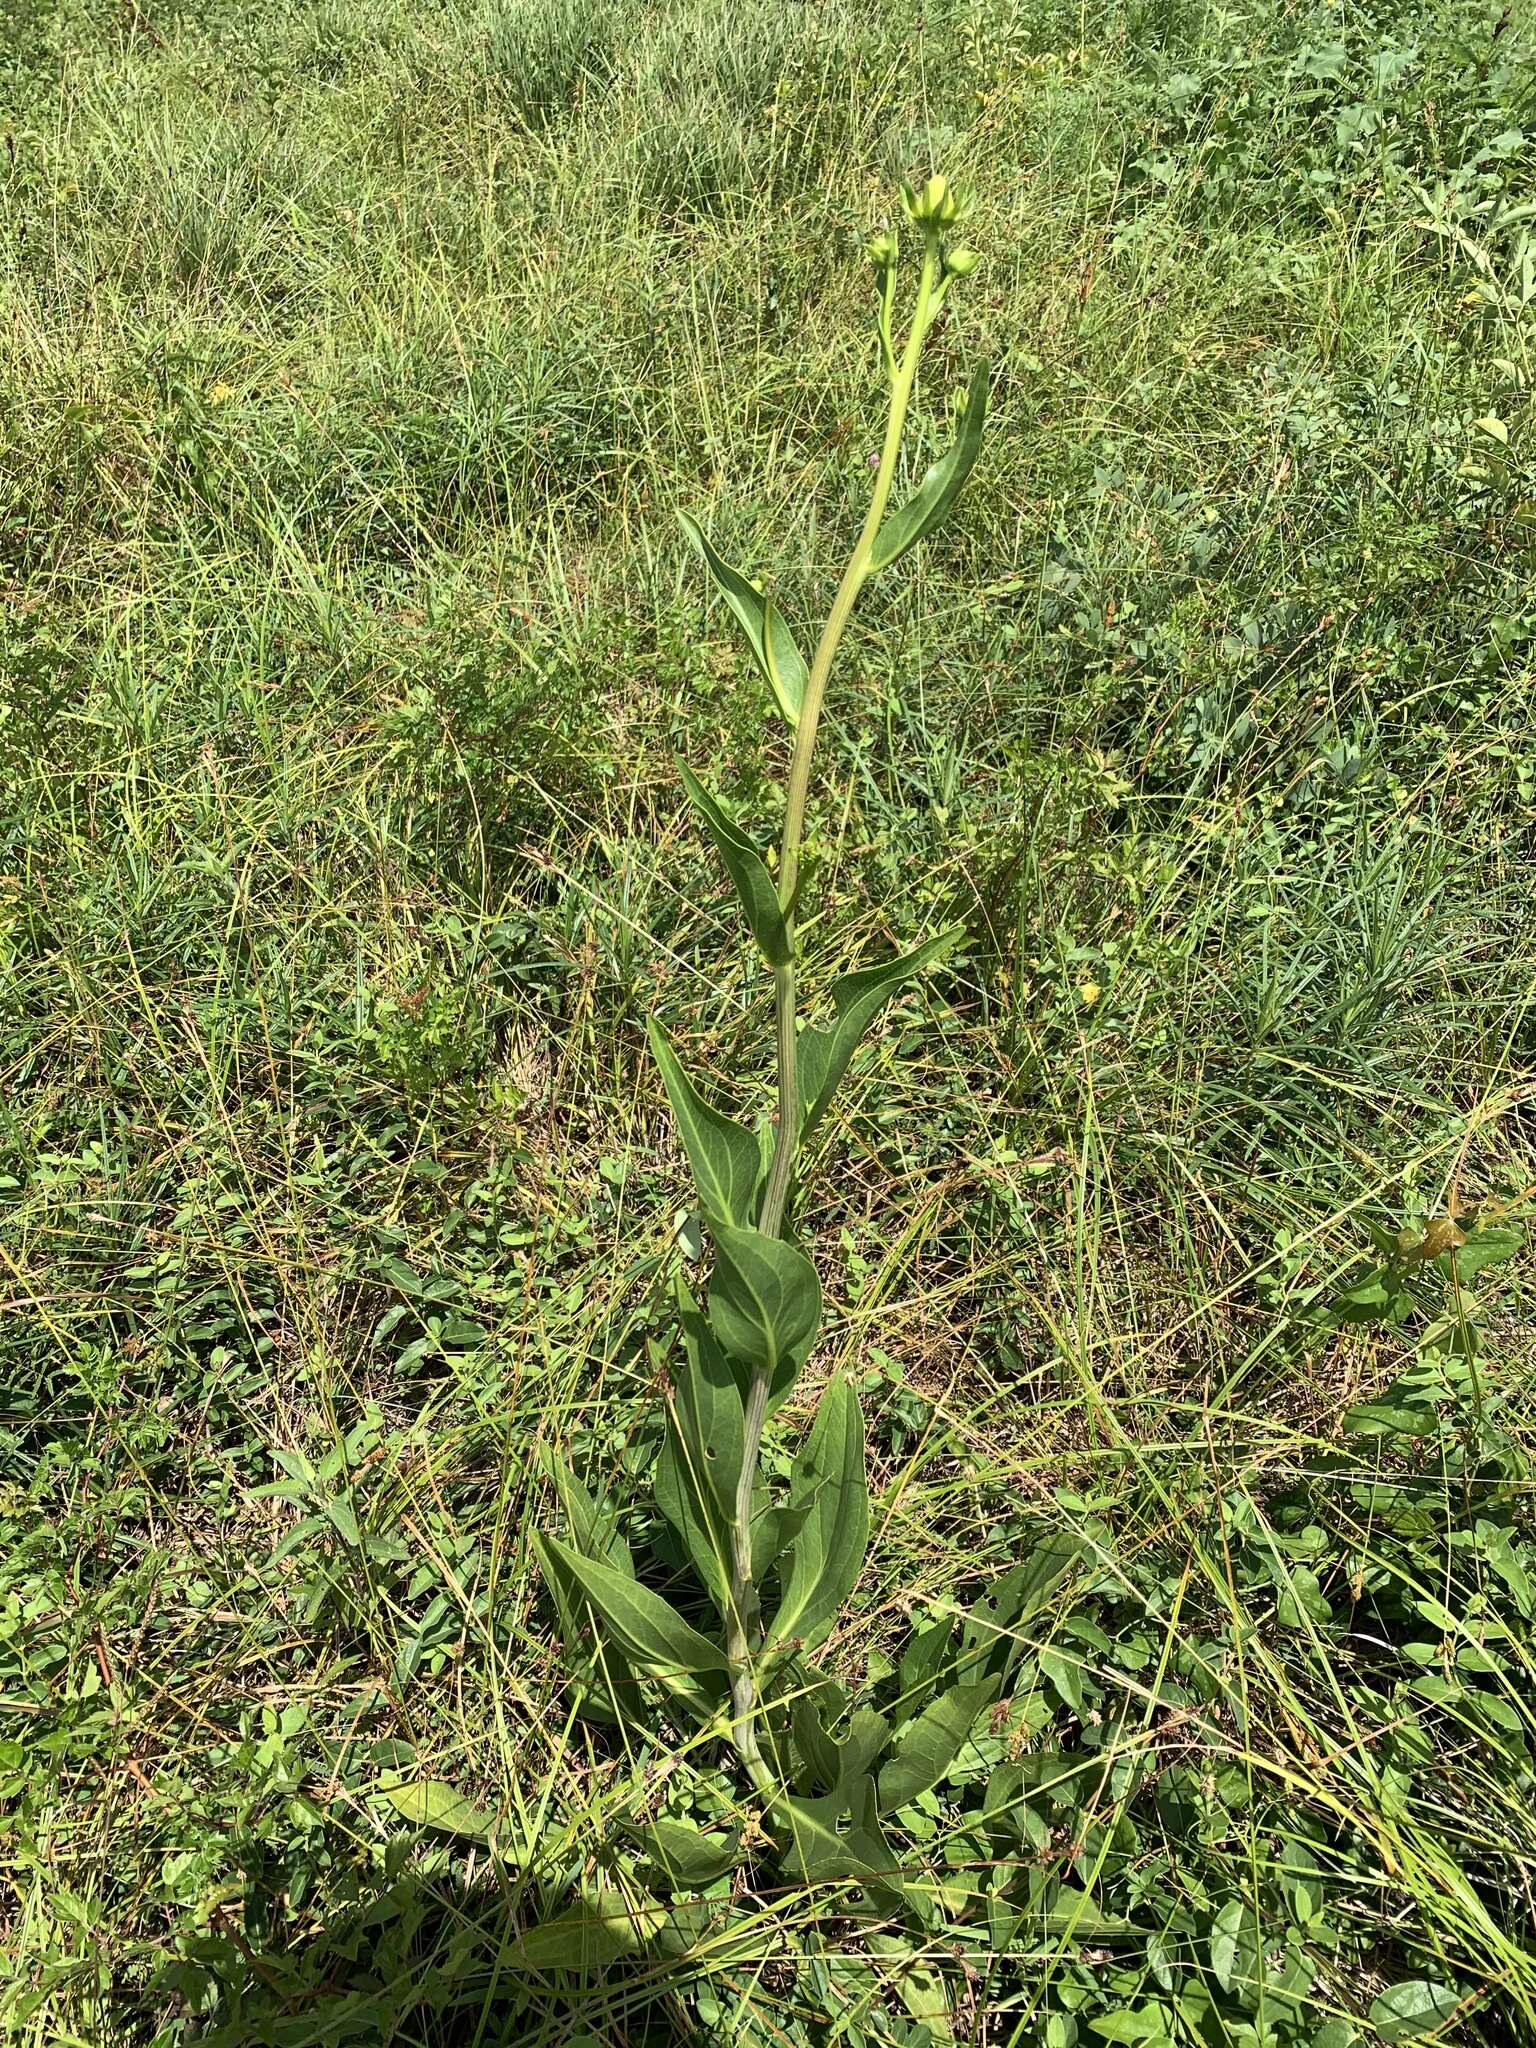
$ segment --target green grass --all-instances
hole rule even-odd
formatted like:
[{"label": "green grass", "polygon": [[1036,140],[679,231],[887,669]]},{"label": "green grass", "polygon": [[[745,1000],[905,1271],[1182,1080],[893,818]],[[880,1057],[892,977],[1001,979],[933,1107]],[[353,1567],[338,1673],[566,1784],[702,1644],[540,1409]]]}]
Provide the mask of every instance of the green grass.
[{"label": "green grass", "polygon": [[[1394,1321],[1369,1296],[1377,1238],[1445,1211],[1521,1214],[1536,1181],[1532,353],[1536,72],[1517,14],[1441,0],[1232,11],[1175,1],[706,7],[698,1],[0,3],[0,1287],[0,2031],[21,2043],[884,2043],[1274,2043],[1417,2038],[1391,1987],[1430,1983],[1446,2041],[1536,2042],[1531,1263],[1523,1252],[1468,1281],[1426,1261]],[[813,1217],[832,1320],[809,1381],[851,1367],[869,1412],[876,1535],[863,1584],[825,1659],[851,1689],[890,1702],[913,1634],[1055,1530],[1085,1535],[1097,1561],[1056,1593],[990,1759],[1024,1763],[1027,1837],[991,1839],[964,1771],[903,1826],[950,1888],[902,1959],[857,1929],[845,1895],[748,1866],[732,1909],[582,1979],[532,1970],[523,1938],[588,1883],[638,1894],[627,1821],[733,1813],[742,1789],[709,1749],[628,1743],[574,1719],[529,1536],[556,1513],[540,1453],[556,1445],[626,1508],[655,1454],[662,1298],[689,1197],[642,1032],[650,1009],[739,1105],[770,1011],[674,781],[680,750],[766,826],[785,759],[674,516],[694,509],[805,625],[863,507],[878,375],[859,240],[930,164],[978,187],[964,332],[998,367],[990,441],[954,522],[857,616],[835,685],[812,851],[821,976],[962,919],[969,940],[862,1056],[824,1146]],[[386,1794],[402,1778],[448,1782],[497,1820],[493,1839],[411,1827]],[[907,459],[931,460],[968,358],[940,331]],[[1038,1871],[1037,1897],[967,1905],[996,1862]],[[1058,1879],[1096,1916],[1062,1922]]]}]

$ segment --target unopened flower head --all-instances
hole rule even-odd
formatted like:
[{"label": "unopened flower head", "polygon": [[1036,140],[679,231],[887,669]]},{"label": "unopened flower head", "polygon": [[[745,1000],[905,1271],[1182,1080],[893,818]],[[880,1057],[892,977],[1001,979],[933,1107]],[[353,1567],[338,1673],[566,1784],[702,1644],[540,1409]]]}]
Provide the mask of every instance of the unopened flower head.
[{"label": "unopened flower head", "polygon": [[866,245],[866,256],[878,271],[885,271],[894,266],[897,260],[898,248],[895,235],[888,230],[883,230],[872,237]]},{"label": "unopened flower head", "polygon": [[969,275],[975,268],[980,259],[976,251],[968,247],[958,247],[946,250],[944,257],[944,268],[948,274],[962,278]]},{"label": "unopened flower head", "polygon": [[941,174],[933,174],[918,187],[903,183],[903,197],[909,215],[914,222],[928,227],[943,227],[957,224],[969,209],[969,197]]}]

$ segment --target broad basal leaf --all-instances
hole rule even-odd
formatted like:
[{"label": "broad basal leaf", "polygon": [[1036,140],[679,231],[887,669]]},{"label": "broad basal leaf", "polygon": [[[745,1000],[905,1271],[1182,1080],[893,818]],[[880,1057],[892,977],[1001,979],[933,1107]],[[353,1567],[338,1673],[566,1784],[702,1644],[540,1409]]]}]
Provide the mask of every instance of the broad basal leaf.
[{"label": "broad basal leaf", "polygon": [[648,1861],[675,1887],[694,1889],[705,1887],[734,1869],[741,1860],[739,1828],[723,1836],[707,1835],[691,1822],[669,1819],[659,1819],[630,1831]]},{"label": "broad basal leaf", "polygon": [[488,1841],[495,1825],[495,1817],[475,1807],[471,1801],[450,1784],[438,1781],[419,1781],[385,1788],[382,1794],[401,1816],[411,1824],[481,1841]]},{"label": "broad basal leaf", "polygon": [[957,1685],[939,1696],[902,1731],[898,1746],[878,1775],[879,1808],[886,1813],[904,1806],[941,1781],[965,1745],[978,1716],[989,1702],[989,1689],[982,1685]]},{"label": "broad basal leaf", "polygon": [[758,1135],[705,1103],[686,1074],[655,1017],[646,1022],[652,1050],[662,1076],[683,1148],[690,1164],[701,1206],[707,1218],[738,1224],[749,1222],[760,1172],[761,1148]]},{"label": "broad basal leaf", "polygon": [[801,1103],[801,1140],[807,1139],[825,1113],[864,1031],[899,988],[964,936],[964,926],[951,927],[903,955],[838,978],[830,991],[836,1017],[831,1025],[807,1027],[797,1039],[797,1089]]},{"label": "broad basal leaf", "polygon": [[697,1697],[701,1689],[693,1682],[702,1674],[724,1673],[727,1664],[722,1649],[690,1626],[663,1597],[612,1568],[580,1554],[554,1537],[539,1535],[533,1539],[547,1576],[563,1571],[575,1584],[634,1669],[664,1682],[677,1691]]},{"label": "broad basal leaf", "polygon": [[1027,1560],[1002,1575],[972,1605],[963,1622],[954,1676],[964,1683],[985,1685],[995,1699],[1002,1692],[1008,1673],[1026,1647],[1025,1626],[1038,1613],[1062,1578],[1089,1553],[1082,1539],[1066,1532],[1051,1532],[1040,1537]]},{"label": "broad basal leaf", "polygon": [[798,1780],[803,1789],[807,1783],[819,1784],[830,1791],[836,1789],[839,1776],[839,1748],[827,1732],[818,1700],[813,1694],[807,1693],[794,1700],[791,1709],[791,1726],[795,1744],[804,1769]]},{"label": "broad basal leaf", "polygon": [[638,1953],[665,1922],[665,1913],[654,1899],[636,1907],[609,1885],[586,1888],[579,1902],[540,1924],[528,1928],[510,1947],[512,1969],[539,1973],[561,1971],[582,1974],[605,1967],[621,1957]]},{"label": "broad basal leaf", "polygon": [[[786,1875],[812,1881],[856,1877],[894,1876],[898,1865],[879,1825],[873,1780],[865,1776],[853,1786],[819,1799],[787,1798],[784,1802],[789,1840],[781,1865]],[[838,1821],[851,1810],[851,1825],[840,1833]]]},{"label": "broad basal leaf", "polygon": [[989,367],[983,362],[971,377],[957,439],[950,451],[926,473],[916,494],[885,520],[875,540],[870,564],[875,571],[888,565],[931,532],[944,520],[953,506],[980,452],[989,384]]},{"label": "broad basal leaf", "polygon": [[857,1398],[848,1382],[839,1379],[827,1387],[792,1475],[790,1506],[807,1508],[806,1518],[781,1569],[783,1597],[768,1632],[769,1645],[796,1642],[808,1648],[823,1640],[859,1576],[869,1539],[869,1501],[864,1468],[864,1422]]},{"label": "broad basal leaf", "polygon": [[[586,1600],[574,1579],[542,1555],[540,1560],[558,1614],[571,1677],[582,1716],[609,1724],[635,1718],[641,1703],[636,1679],[617,1643],[593,1635]],[[567,1530],[577,1550],[631,1579],[635,1576],[634,1561],[611,1510],[599,1505],[557,1456],[549,1455],[546,1461],[565,1516]]]},{"label": "broad basal leaf", "polygon": [[821,1289],[814,1267],[804,1253],[784,1240],[754,1230],[716,1224],[712,1229],[716,1255],[709,1291],[708,1312],[710,1327],[728,1355],[755,1370],[765,1371],[775,1380],[798,1369],[815,1337],[821,1315]]},{"label": "broad basal leaf", "polygon": [[842,1688],[830,1683],[803,1693],[793,1701],[791,1718],[795,1744],[811,1780],[842,1796],[843,1809],[850,1805],[860,1781],[873,1771],[891,1736],[891,1724],[885,1715],[867,1707],[854,1710],[847,1735],[839,1742],[827,1730],[824,1705],[834,1718],[841,1711]]},{"label": "broad basal leaf", "polygon": [[846,1737],[834,1745],[837,1758],[836,1784],[851,1804],[856,1789],[874,1769],[877,1760],[885,1749],[891,1734],[891,1725],[886,1716],[871,1708],[858,1708],[852,1715]]},{"label": "broad basal leaf", "polygon": [[707,791],[685,764],[679,761],[679,771],[686,792],[716,846],[745,911],[751,931],[765,960],[771,965],[782,965],[791,958],[792,948],[775,885],[755,845],[714,796]]},{"label": "broad basal leaf", "polygon": [[[1457,2014],[1460,2002],[1455,1992],[1443,1985],[1426,1979],[1414,1979],[1395,1984],[1377,1998],[1370,2009],[1369,2020],[1383,2040],[1391,2042],[1415,2040],[1448,2027]],[[1441,2036],[1448,2042],[1452,2037],[1447,2033]]]},{"label": "broad basal leaf", "polygon": [[685,533],[701,557],[715,585],[740,624],[756,666],[770,686],[781,713],[792,728],[797,727],[808,673],[790,630],[771,600],[719,554],[696,520],[686,513],[678,514]]},{"label": "broad basal leaf", "polygon": [[726,1359],[686,1286],[678,1285],[679,1320],[684,1340],[682,1358],[674,1362],[674,1386],[669,1406],[667,1439],[653,1473],[657,1503],[682,1540],[723,1619],[728,1615],[732,1535],[738,1486],[744,1454],[744,1416],[742,1390],[732,1363]]},{"label": "broad basal leaf", "polygon": [[847,1806],[837,1794],[814,1799],[786,1797],[782,1803],[787,1824],[784,1831],[788,1837],[780,1860],[783,1875],[808,1881],[824,1881],[865,1875],[865,1869],[855,1850],[846,1843],[837,1825]]}]

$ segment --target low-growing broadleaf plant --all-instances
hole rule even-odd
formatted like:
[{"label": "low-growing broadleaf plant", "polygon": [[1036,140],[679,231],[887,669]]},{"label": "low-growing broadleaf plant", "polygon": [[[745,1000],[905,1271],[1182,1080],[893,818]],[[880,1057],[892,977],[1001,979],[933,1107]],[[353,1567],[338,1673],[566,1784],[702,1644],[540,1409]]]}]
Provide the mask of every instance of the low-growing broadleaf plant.
[{"label": "low-growing broadleaf plant", "polygon": [[[804,1367],[823,1317],[818,1272],[793,1231],[798,1166],[866,1030],[898,991],[957,941],[959,928],[939,932],[912,950],[833,981],[828,1021],[801,1027],[798,919],[803,836],[818,726],[838,649],[863,586],[939,527],[955,503],[979,453],[989,390],[985,364],[972,373],[953,446],[898,509],[888,508],[924,343],[953,283],[973,270],[976,255],[952,239],[969,203],[942,175],[904,191],[907,228],[869,243],[877,290],[877,334],[890,392],[887,424],[868,509],[809,664],[770,595],[723,556],[691,516],[682,522],[794,741],[777,859],[771,865],[751,835],[684,764],[684,791],[720,858],[775,987],[777,1106],[772,1122],[755,1132],[706,1101],[654,1019],[649,1034],[714,1255],[705,1305],[677,1281],[678,1344],[665,1366],[671,1383],[665,1445],[655,1471],[655,1494],[720,1616],[718,1633],[704,1633],[641,1580],[616,1522],[565,1469],[554,1475],[567,1533],[536,1540],[589,1712],[624,1721],[640,1713],[640,1680],[661,1686],[684,1713],[728,1735],[794,1874],[901,1885],[880,1818],[945,1775],[980,1713],[1001,1695],[1021,1619],[1068,1560],[1044,1555],[994,1589],[949,1650],[949,1687],[898,1736],[884,1715],[859,1709],[840,1738],[830,1733],[847,1702],[807,1660],[832,1630],[864,1564],[870,1525],[863,1419],[853,1387],[837,1378],[823,1392],[782,1499],[770,1498],[759,1471],[765,1423]],[[917,270],[905,339],[895,336],[898,278],[908,251]]]}]

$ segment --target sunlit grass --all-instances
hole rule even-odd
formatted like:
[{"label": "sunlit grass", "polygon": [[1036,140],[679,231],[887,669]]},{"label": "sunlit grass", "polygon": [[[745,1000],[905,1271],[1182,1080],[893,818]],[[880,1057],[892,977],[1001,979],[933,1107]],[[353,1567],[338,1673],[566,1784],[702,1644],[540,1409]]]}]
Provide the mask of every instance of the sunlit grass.
[{"label": "sunlit grass", "polygon": [[[1532,2039],[1529,1618],[1475,1528],[1496,1494],[1529,1570],[1529,1261],[1484,1274],[1479,1386],[1422,1442],[1351,1435],[1341,1418],[1394,1382],[1443,1301],[1396,1329],[1319,1323],[1383,1228],[1531,1188],[1529,314],[1522,306],[1530,85],[1514,28],[1403,1],[1311,17],[1119,10],[666,6],[30,8],[0,9],[0,1060],[0,1859],[5,2023],[25,2042],[247,2040],[785,2041],[903,2040],[896,1965],[853,1950],[833,1897],[761,1886],[741,1927],[556,1992],[516,1978],[514,1944],[604,1858],[662,1797],[723,1815],[737,1789],[707,1745],[632,1748],[572,1720],[527,1539],[553,1512],[539,1453],[555,1445],[631,1502],[653,1454],[655,1296],[690,1197],[642,1039],[651,1007],[745,1114],[767,1104],[770,988],[731,947],[707,851],[679,809],[672,756],[682,746],[767,834],[785,772],[725,623],[708,614],[675,511],[694,510],[800,622],[820,616],[868,489],[874,356],[856,250],[903,172],[962,169],[980,191],[965,343],[938,333],[907,460],[921,473],[974,348],[998,366],[989,446],[947,537],[851,636],[827,732],[839,799],[812,807],[813,983],[960,919],[967,943],[862,1057],[824,1137],[811,1219],[832,1314],[806,1389],[854,1370],[870,1414],[876,1540],[832,1668],[866,1686],[945,1602],[972,1597],[1045,1522],[1101,1545],[1102,1577],[1035,1625],[1104,1687],[1087,1802],[1047,1819],[1114,1912],[1190,1915],[1168,1968],[1186,1985],[1232,1901],[1275,1901],[1287,1832],[1325,1827],[1327,1916],[1302,2042],[1404,1980],[1451,1984],[1470,2001],[1446,2039]],[[955,2038],[1027,2043],[1080,1984],[1083,2023],[1172,1997],[1142,1945],[1099,1964],[1042,1923],[962,1973]],[[379,1793],[392,1771],[452,1783],[503,1820],[500,1849],[412,1832]],[[1086,1722],[1046,1686],[1014,1748],[1083,1756]],[[351,1443],[315,1510],[263,1488]],[[985,1864],[956,1798],[924,1847]],[[1333,1620],[1305,1608],[1311,1523]],[[1468,1679],[1449,1704],[1403,1689],[1427,1671]],[[1493,1623],[1500,1674],[1477,1674],[1470,1635]]]}]

